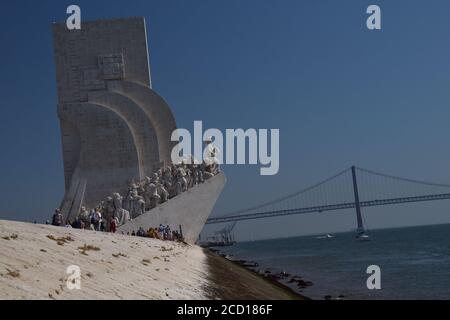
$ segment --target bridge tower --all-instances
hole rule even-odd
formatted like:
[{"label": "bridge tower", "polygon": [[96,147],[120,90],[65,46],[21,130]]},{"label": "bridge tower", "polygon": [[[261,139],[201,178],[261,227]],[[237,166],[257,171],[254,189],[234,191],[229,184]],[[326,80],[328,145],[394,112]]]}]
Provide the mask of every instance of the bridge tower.
[{"label": "bridge tower", "polygon": [[356,174],[356,168],[357,167],[353,166],[351,167],[353,184],[354,195],[355,205],[357,220],[357,232],[360,233],[365,232],[362,219],[361,210],[360,206],[358,190]]}]

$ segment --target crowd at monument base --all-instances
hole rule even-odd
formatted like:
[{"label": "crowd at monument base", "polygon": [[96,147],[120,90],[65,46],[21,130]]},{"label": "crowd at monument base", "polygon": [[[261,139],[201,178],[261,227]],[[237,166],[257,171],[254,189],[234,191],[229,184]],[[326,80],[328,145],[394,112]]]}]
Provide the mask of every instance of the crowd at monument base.
[{"label": "crowd at monument base", "polygon": [[[220,172],[220,166],[213,153],[207,160],[200,164],[193,160],[187,164],[183,162],[179,164],[174,164],[158,169],[151,177],[147,177],[142,181],[133,183],[129,186],[127,194],[123,197],[118,193],[114,193],[99,204],[94,208],[81,207],[79,214],[72,220],[65,221],[60,209],[56,209],[52,219],[52,225],[115,233],[118,227],[151,210],[161,204],[166,202],[196,185],[203,183],[216,175]],[[138,231],[133,231],[130,235],[145,236],[167,240],[182,240],[182,231],[171,230],[170,226],[150,227],[147,231],[140,227]],[[207,141],[208,146],[211,142]]]}]

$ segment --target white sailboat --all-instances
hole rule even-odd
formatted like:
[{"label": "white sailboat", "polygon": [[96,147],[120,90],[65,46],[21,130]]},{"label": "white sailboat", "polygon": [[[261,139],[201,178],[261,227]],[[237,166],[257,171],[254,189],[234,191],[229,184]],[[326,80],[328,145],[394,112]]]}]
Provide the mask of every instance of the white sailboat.
[{"label": "white sailboat", "polygon": [[319,236],[315,239],[329,239],[334,238],[334,236],[330,234],[326,234],[326,235]]},{"label": "white sailboat", "polygon": [[356,240],[361,241],[370,241],[371,239],[369,235],[366,230],[362,229],[357,231],[357,235],[355,236]]}]

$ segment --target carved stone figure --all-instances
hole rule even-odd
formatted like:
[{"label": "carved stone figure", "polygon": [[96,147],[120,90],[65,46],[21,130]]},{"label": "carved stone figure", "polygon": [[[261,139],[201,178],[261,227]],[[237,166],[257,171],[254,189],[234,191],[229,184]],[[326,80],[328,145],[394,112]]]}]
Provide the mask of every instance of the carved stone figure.
[{"label": "carved stone figure", "polygon": [[145,191],[144,192],[144,198],[146,205],[146,210],[150,210],[158,205],[160,198],[159,194],[158,194],[156,186],[149,177],[146,177],[146,182],[144,186]]},{"label": "carved stone figure", "polygon": [[115,209],[115,211],[114,216],[118,219],[119,223],[119,226],[122,225],[131,220],[129,212],[122,207],[123,198],[119,193],[115,193],[113,194],[113,198]]},{"label": "carved stone figure", "polygon": [[133,217],[133,212],[134,196],[137,195],[138,195],[138,187],[136,184],[132,183],[129,188],[126,196],[124,200],[123,201],[123,208],[130,212],[130,213]]},{"label": "carved stone figure", "polygon": [[160,203],[164,203],[165,202],[169,199],[169,195],[168,191],[164,188],[163,184],[159,182],[157,182],[156,186],[158,194],[160,198]]},{"label": "carved stone figure", "polygon": [[134,191],[131,196],[131,203],[130,214],[132,218],[135,218],[145,212],[145,202],[143,197],[138,195],[137,191]]},{"label": "carved stone figure", "polygon": [[169,191],[172,187],[172,181],[173,177],[172,176],[172,172],[171,167],[166,167],[163,172],[162,182],[165,188],[165,189]]},{"label": "carved stone figure", "polygon": [[193,166],[193,174],[195,181],[196,184],[202,183],[204,182],[203,171],[201,170],[201,166],[199,163],[197,166],[197,164]]},{"label": "carved stone figure", "polygon": [[103,215],[104,219],[106,219],[106,221],[111,221],[109,220],[113,217],[115,210],[114,202],[112,197],[108,196],[103,204],[103,209],[102,207]]},{"label": "carved stone figure", "polygon": [[187,182],[186,176],[186,172],[183,167],[184,166],[181,166],[177,168],[176,175],[176,194],[179,194],[187,190],[188,187]]},{"label": "carved stone figure", "polygon": [[206,155],[204,159],[205,167],[206,171],[211,174],[214,175],[218,174],[220,171],[220,162],[218,158],[220,151],[217,147],[213,146],[211,138],[207,138],[205,141],[206,145],[205,155]]}]

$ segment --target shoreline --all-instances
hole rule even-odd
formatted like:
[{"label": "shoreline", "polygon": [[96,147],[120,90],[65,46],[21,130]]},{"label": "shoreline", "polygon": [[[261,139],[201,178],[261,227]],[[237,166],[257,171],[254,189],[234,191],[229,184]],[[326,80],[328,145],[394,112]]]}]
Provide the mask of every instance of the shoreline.
[{"label": "shoreline", "polygon": [[217,249],[211,248],[204,248],[204,250],[209,252],[209,254],[219,257],[225,261],[230,263],[243,269],[255,275],[259,278],[273,285],[274,286],[286,291],[297,299],[304,300],[313,300],[313,299],[299,292],[293,287],[288,285],[288,283],[296,283],[299,288],[304,289],[313,285],[312,282],[303,280],[301,276],[295,275],[291,275],[284,272],[273,273],[267,269],[258,269],[259,264],[255,262],[242,259],[236,260],[231,258],[227,258],[226,254]]},{"label": "shoreline", "polygon": [[[292,288],[282,283],[271,277],[265,275],[245,266],[238,261],[229,260],[223,256],[220,252],[206,248],[203,249],[208,258],[209,264],[212,261],[213,268],[210,268],[210,273],[220,273],[223,267],[229,275],[220,274],[219,277],[225,292],[218,293],[220,299],[227,300],[253,300],[257,299],[278,300],[311,300],[311,299],[297,292]],[[243,286],[236,288],[236,284],[240,283],[240,277],[247,278],[246,282],[253,286],[253,288],[248,288],[245,282]],[[234,295],[230,296],[227,290],[232,290]]]}]

